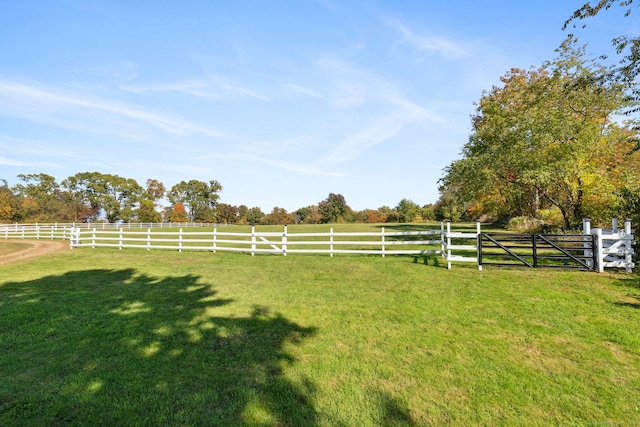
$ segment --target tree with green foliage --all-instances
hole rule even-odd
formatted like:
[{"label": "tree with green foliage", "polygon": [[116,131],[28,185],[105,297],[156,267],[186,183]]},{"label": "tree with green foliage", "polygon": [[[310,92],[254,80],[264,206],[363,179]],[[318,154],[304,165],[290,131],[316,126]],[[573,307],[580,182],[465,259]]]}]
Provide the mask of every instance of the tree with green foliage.
[{"label": "tree with green foliage", "polygon": [[265,216],[264,212],[262,211],[260,207],[253,207],[249,209],[247,213],[246,218],[247,223],[253,225],[260,224]]},{"label": "tree with green foliage", "polygon": [[536,69],[526,70],[513,69],[502,78],[503,85],[483,94],[472,120],[473,132],[463,150],[463,158],[455,161],[448,167],[442,181],[445,193],[457,203],[470,207],[477,213],[491,213],[497,215],[524,215],[535,216],[542,207],[556,207],[562,214],[565,228],[573,227],[584,216],[595,218],[608,214],[607,210],[621,205],[621,199],[615,195],[617,168],[624,168],[624,155],[633,148],[633,122],[621,123],[617,118],[622,111],[631,105],[622,85],[593,78],[600,72],[602,67],[584,59],[584,48],[577,48],[570,38],[560,47],[558,58]]},{"label": "tree with green foliage", "polygon": [[18,197],[23,200],[23,215],[27,220],[36,221],[45,221],[54,220],[60,214],[59,189],[59,185],[53,176],[42,173],[37,174],[21,174],[17,177],[25,183],[23,184],[18,184],[12,189]]},{"label": "tree with green foliage", "polygon": [[329,193],[329,196],[318,204],[318,209],[321,217],[320,221],[323,223],[335,223],[345,219],[345,217],[351,210],[347,204],[344,197],[340,194]]},{"label": "tree with green foliage", "polygon": [[148,223],[154,223],[159,222],[163,219],[161,215],[155,208],[155,204],[150,200],[142,200],[139,205],[138,209],[136,211],[136,217],[139,222]]},{"label": "tree with green foliage", "polygon": [[104,211],[107,221],[114,222],[131,218],[133,209],[143,198],[144,190],[134,179],[126,178],[115,175],[96,172],[83,172],[68,178],[61,184],[72,194],[73,200],[79,203],[88,205],[97,214],[100,210]]},{"label": "tree with green foliage", "polygon": [[219,197],[219,193],[222,189],[221,184],[215,180],[211,180],[207,183],[196,180],[182,181],[172,187],[167,196],[170,202],[175,205],[179,203],[188,208],[188,215],[193,221],[212,222],[216,222],[216,214],[215,210]]},{"label": "tree with green foliage", "polygon": [[398,204],[395,208],[396,212],[398,212],[398,216],[399,222],[404,223],[409,223],[414,221],[420,212],[420,206],[414,202],[408,199],[404,198]]}]

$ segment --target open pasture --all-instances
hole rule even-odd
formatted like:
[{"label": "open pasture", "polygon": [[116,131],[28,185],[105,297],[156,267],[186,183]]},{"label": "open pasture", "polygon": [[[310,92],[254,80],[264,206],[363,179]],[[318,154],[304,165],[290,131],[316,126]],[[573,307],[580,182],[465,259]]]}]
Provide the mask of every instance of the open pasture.
[{"label": "open pasture", "polygon": [[248,254],[76,248],[45,257],[0,266],[0,425],[227,425],[250,426],[281,425],[590,425],[640,423],[640,281],[637,275],[490,268],[480,272],[472,265],[460,265],[449,272],[441,258],[299,255],[286,257],[270,255],[252,257]]}]

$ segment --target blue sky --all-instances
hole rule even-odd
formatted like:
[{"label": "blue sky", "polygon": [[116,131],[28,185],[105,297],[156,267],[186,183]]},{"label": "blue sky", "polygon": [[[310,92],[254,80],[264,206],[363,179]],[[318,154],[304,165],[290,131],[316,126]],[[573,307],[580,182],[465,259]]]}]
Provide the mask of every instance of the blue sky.
[{"label": "blue sky", "polygon": [[[438,200],[437,181],[468,139],[474,103],[512,67],[527,68],[551,59],[567,33],[561,25],[584,1],[404,1],[273,0],[269,1],[168,1],[0,0],[0,177],[15,185],[18,174],[47,173],[60,181],[79,172],[96,171],[135,179],[142,185],[150,178],[163,182],[167,188],[183,180],[218,180],[222,185],[221,202],[261,207],[266,213],[276,206],[292,211],[324,200],[331,193],[341,193],[354,210],[393,206],[406,197],[421,205]],[[575,31],[594,55],[609,50],[612,36],[638,33],[636,14],[624,19],[621,10],[612,9]]]}]

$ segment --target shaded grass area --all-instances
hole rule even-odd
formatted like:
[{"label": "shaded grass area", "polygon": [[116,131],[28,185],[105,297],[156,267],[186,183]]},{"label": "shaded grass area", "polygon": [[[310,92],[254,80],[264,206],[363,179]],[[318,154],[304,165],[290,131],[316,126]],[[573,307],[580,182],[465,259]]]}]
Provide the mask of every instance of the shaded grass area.
[{"label": "shaded grass area", "polygon": [[464,264],[451,270],[411,257],[248,256],[237,254],[188,253],[76,249],[49,257],[0,267],[0,424],[5,425],[296,425],[577,425],[638,422],[640,394],[640,283],[637,275],[625,275],[500,269],[480,272]]}]

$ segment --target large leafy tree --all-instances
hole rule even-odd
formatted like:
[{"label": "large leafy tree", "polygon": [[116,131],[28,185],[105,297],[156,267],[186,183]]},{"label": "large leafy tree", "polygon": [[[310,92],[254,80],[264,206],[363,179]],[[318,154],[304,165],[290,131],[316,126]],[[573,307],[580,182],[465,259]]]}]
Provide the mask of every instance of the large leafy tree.
[{"label": "large leafy tree", "polygon": [[188,208],[188,214],[193,221],[215,222],[216,216],[215,208],[219,199],[219,193],[222,189],[222,185],[217,180],[210,180],[208,183],[196,180],[182,181],[172,187],[167,196],[169,200],[172,204],[181,204]]},{"label": "large leafy tree", "polygon": [[420,213],[420,206],[411,200],[404,197],[397,205],[394,209],[398,212],[399,222],[406,223],[414,221]]},{"label": "large leafy tree", "polygon": [[632,150],[632,125],[620,123],[618,114],[631,105],[621,84],[596,78],[603,68],[584,58],[584,49],[576,46],[573,39],[569,39],[560,47],[558,59],[531,70],[513,69],[502,78],[503,85],[483,94],[472,120],[473,132],[462,152],[463,158],[454,162],[448,167],[442,180],[444,192],[473,210],[477,214],[490,212],[499,215],[536,215],[540,207],[554,207],[560,210],[566,228],[571,227],[585,215],[598,218],[621,203],[615,194],[616,184],[616,170],[624,167],[624,154]]},{"label": "large leafy tree", "polygon": [[318,204],[318,209],[321,217],[320,222],[325,223],[335,223],[344,220],[345,216],[350,213],[351,209],[347,204],[345,198],[340,194],[329,193],[329,196]]},{"label": "large leafy tree", "polygon": [[145,191],[134,179],[126,178],[115,175],[96,172],[83,172],[70,177],[62,183],[76,201],[90,207],[94,213],[103,210],[107,220],[113,222],[120,220],[128,220],[133,216],[132,212],[134,208],[143,198]]}]

